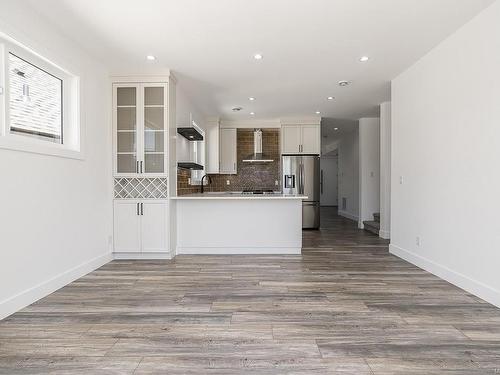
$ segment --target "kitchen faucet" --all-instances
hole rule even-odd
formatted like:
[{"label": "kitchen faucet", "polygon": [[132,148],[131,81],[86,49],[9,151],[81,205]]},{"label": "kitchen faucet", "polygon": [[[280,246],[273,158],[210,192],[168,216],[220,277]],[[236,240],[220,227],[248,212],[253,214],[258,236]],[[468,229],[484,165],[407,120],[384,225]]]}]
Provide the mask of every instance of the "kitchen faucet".
[{"label": "kitchen faucet", "polygon": [[209,179],[207,179],[209,184],[211,184],[212,183],[211,178],[208,174],[205,174],[201,179],[201,193],[204,193],[204,178],[206,177]]}]

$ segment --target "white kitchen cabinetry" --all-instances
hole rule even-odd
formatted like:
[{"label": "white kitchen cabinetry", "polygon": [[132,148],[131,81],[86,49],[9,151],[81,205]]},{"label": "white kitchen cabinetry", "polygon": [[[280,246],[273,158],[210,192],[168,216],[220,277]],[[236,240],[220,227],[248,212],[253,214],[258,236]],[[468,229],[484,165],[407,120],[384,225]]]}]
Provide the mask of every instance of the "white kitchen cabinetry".
[{"label": "white kitchen cabinetry", "polygon": [[237,174],[237,129],[227,129],[223,128],[225,129],[220,129],[220,174]]},{"label": "white kitchen cabinetry", "polygon": [[281,129],[281,154],[320,154],[321,150],[321,146],[320,125],[313,124],[309,125],[301,125],[296,124],[292,125],[283,125]]},{"label": "white kitchen cabinetry", "polygon": [[167,83],[114,83],[113,88],[113,123],[114,175],[121,177],[156,176],[165,176],[167,172],[168,126],[167,95]]},{"label": "white kitchen cabinetry", "polygon": [[282,142],[281,153],[301,153],[301,127],[298,125],[288,125],[282,127],[281,132],[281,138]]},{"label": "white kitchen cabinetry", "polygon": [[220,125],[218,119],[213,119],[207,121],[205,128],[205,142],[206,158],[205,169],[207,174],[220,174],[220,148],[219,144],[220,136]]},{"label": "white kitchen cabinetry", "polygon": [[125,253],[129,254],[134,252],[137,256],[151,253],[168,253],[168,203],[164,200],[114,200],[114,250],[115,254]]},{"label": "white kitchen cabinetry", "polygon": [[126,200],[120,201],[116,200],[114,204],[114,251],[117,252],[127,253],[134,252],[141,252],[141,229],[139,205],[138,201],[130,201]]}]

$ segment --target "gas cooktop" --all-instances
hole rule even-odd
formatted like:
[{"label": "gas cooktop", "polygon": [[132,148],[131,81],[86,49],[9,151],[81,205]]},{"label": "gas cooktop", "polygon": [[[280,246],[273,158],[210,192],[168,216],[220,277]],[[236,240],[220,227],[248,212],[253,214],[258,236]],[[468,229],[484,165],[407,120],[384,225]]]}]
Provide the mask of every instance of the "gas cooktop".
[{"label": "gas cooktop", "polygon": [[242,191],[242,194],[264,194],[262,195],[271,194],[276,194],[276,192],[271,189],[247,189]]}]

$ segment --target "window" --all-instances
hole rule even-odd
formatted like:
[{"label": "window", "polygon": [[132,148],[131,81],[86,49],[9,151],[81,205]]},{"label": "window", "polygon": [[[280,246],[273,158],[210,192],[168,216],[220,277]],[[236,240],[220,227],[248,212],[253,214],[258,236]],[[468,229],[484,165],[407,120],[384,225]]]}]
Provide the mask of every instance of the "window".
[{"label": "window", "polygon": [[17,150],[81,159],[81,136],[79,108],[79,78],[4,35],[0,33],[0,147]]},{"label": "window", "polygon": [[62,111],[62,80],[9,52],[9,101],[10,133],[33,137],[56,143],[63,144]]}]

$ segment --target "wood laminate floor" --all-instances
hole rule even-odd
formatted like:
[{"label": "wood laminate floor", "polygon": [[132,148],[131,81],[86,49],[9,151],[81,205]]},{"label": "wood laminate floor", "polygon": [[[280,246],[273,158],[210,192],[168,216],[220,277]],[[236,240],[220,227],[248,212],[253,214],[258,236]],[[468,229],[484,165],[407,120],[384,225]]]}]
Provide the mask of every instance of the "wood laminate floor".
[{"label": "wood laminate floor", "polygon": [[337,216],[334,209],[324,209],[322,231],[305,231],[303,256],[179,256],[171,261],[114,261],[0,322],[0,374],[7,374],[239,374],[336,374],[340,375],[397,374],[413,375],[452,374],[471,375],[500,373],[500,310],[388,253],[387,242],[369,233],[357,229],[355,223]]}]

